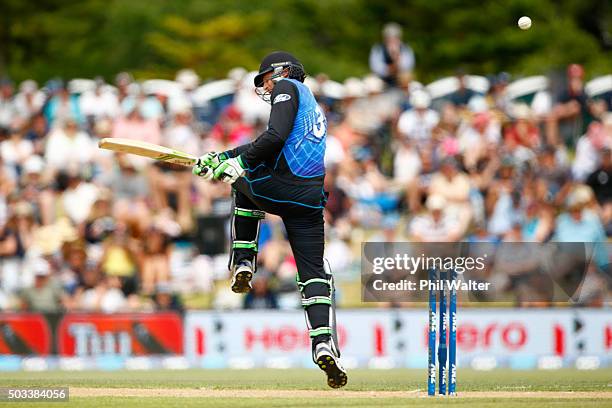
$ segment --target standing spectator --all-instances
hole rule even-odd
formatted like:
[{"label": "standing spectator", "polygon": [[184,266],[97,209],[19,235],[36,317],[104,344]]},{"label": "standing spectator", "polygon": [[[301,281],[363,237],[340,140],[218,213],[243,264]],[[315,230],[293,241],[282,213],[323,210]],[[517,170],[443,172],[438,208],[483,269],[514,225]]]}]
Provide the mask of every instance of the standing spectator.
[{"label": "standing spectator", "polygon": [[471,89],[467,87],[467,76],[464,70],[461,69],[456,71],[456,78],[458,82],[458,89],[453,93],[449,97],[450,101],[455,105],[462,108],[465,107],[476,93]]},{"label": "standing spectator", "polygon": [[7,78],[0,78],[0,128],[8,128],[17,112],[14,102],[13,95],[14,90],[12,81]]},{"label": "standing spectator", "polygon": [[372,47],[369,59],[370,69],[390,86],[397,86],[400,75],[413,71],[415,62],[414,52],[410,46],[402,42],[402,29],[400,25],[396,23],[388,23],[383,30],[383,42]]},{"label": "standing spectator", "polygon": [[585,132],[590,120],[588,98],[584,90],[584,69],[581,65],[575,64],[570,64],[567,70],[567,87],[561,92],[553,109],[547,121],[547,132],[548,142],[552,144],[558,144],[560,135],[565,144],[573,145],[577,136]]}]

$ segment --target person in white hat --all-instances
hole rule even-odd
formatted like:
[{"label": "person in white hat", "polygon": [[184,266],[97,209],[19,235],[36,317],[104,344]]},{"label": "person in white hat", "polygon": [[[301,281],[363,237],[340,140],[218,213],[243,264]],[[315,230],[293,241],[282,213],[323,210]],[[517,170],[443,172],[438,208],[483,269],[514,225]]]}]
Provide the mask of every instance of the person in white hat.
[{"label": "person in white hat", "polygon": [[410,234],[412,239],[419,242],[453,242],[458,240],[460,236],[460,230],[459,223],[445,212],[447,201],[442,195],[432,194],[427,198],[426,205],[427,211],[423,214],[416,216],[411,222],[409,228]]},{"label": "person in white hat", "polygon": [[431,138],[433,128],[439,123],[439,114],[434,110],[430,108],[431,98],[425,90],[417,89],[411,93],[409,100],[412,109],[406,111],[401,114],[399,118],[397,127],[400,134],[404,137],[409,138],[420,144],[428,142]]}]

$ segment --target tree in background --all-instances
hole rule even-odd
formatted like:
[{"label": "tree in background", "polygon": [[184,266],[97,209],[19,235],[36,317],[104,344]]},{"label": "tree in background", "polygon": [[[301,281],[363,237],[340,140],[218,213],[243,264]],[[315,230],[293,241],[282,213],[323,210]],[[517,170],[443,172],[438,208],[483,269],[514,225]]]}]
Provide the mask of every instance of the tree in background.
[{"label": "tree in background", "polygon": [[[388,21],[399,22],[404,28],[404,39],[416,50],[416,76],[425,82],[453,72],[460,66],[471,72],[485,74],[506,71],[521,75],[541,73],[560,68],[571,62],[583,63],[590,74],[612,73],[612,5],[606,0],[508,0],[504,1],[440,0],[385,1],[381,0],[269,0],[262,2],[247,0],[218,1],[126,0],[41,0],[34,2],[3,0],[0,4],[0,74],[7,74],[17,81],[32,77],[42,82],[52,77],[93,77],[100,74],[110,80],[118,71],[129,70],[141,77],[171,77],[179,68],[192,67],[205,78],[222,77],[235,65],[255,70],[261,56],[274,49],[291,50],[302,60],[310,73],[325,72],[339,81],[349,76],[365,74],[368,70],[367,57],[372,44],[380,41],[380,29]],[[535,23],[531,30],[521,31],[515,25],[521,15],[530,15]]]}]

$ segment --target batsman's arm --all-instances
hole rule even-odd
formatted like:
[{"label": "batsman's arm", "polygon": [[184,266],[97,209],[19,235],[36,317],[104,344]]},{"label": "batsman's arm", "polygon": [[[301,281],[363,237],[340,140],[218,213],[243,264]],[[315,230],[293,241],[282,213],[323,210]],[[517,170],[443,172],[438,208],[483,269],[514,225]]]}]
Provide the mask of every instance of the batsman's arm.
[{"label": "batsman's arm", "polygon": [[275,86],[271,96],[272,106],[268,129],[264,132],[254,141],[248,144],[240,146],[224,153],[231,157],[241,156],[242,160],[249,168],[253,168],[260,162],[275,158],[283,147],[293,127],[299,104],[299,98],[296,86],[288,80],[281,80]]}]

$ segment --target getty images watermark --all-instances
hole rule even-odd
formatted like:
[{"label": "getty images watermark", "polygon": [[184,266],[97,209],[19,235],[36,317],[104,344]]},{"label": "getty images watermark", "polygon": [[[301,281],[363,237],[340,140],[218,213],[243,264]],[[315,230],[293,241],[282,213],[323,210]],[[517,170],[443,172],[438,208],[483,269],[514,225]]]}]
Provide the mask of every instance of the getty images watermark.
[{"label": "getty images watermark", "polygon": [[[602,299],[604,303],[611,298],[606,292],[612,283],[610,263],[610,243],[555,242],[539,243],[530,242],[424,243],[390,242],[370,242],[362,244],[361,268],[362,300],[366,302],[426,302],[429,290],[456,290],[459,302],[498,302],[511,305],[584,304]],[[436,279],[429,279],[429,271],[435,271]]]},{"label": "getty images watermark", "polygon": [[[423,253],[419,256],[398,253],[393,256],[385,257],[376,257],[372,259],[372,274],[377,275],[382,275],[386,272],[394,273],[398,271],[402,271],[412,276],[416,275],[418,271],[425,270],[448,271],[454,270],[458,276],[469,270],[485,270],[487,253],[479,257],[453,257],[427,256]],[[464,281],[460,279],[439,279],[432,281],[428,279],[420,279],[416,280],[404,279],[393,282],[387,281],[382,277],[371,281],[372,288],[377,291],[384,291],[388,290],[396,291],[454,290],[458,291],[489,290],[491,283],[468,279]]]}]

